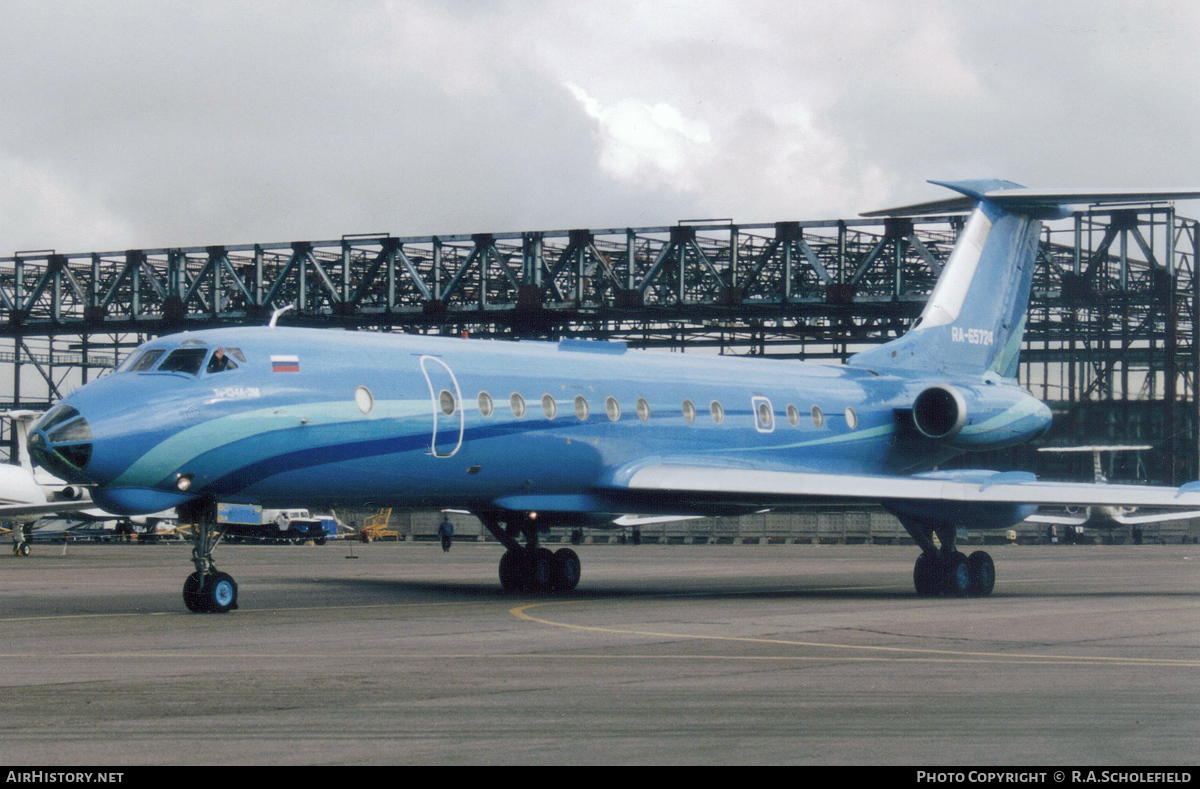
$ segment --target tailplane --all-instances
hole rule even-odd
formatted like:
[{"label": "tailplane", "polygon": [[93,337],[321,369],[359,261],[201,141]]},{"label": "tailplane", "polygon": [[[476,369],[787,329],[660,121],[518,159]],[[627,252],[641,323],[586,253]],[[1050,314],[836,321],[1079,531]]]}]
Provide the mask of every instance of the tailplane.
[{"label": "tailplane", "polygon": [[991,372],[1004,378],[1015,378],[1026,318],[1042,221],[1070,216],[1070,206],[1084,204],[1151,202],[1200,197],[1200,190],[1034,190],[1005,180],[932,182],[960,193],[960,197],[864,214],[868,216],[917,216],[971,210],[970,216],[920,317],[903,337],[851,357],[848,363],[854,366],[972,375]]}]

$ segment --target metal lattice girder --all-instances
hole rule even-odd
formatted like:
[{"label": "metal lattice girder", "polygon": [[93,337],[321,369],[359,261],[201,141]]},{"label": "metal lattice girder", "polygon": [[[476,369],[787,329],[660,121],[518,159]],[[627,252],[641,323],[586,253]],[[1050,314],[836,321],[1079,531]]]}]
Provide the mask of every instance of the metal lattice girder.
[{"label": "metal lattice girder", "polygon": [[[497,336],[581,336],[625,339],[642,346],[711,346],[730,351],[836,358],[902,333],[921,310],[961,227],[961,217],[740,224],[699,221],[672,226],[414,237],[369,234],[324,241],[72,254],[38,251],[0,258],[0,336],[27,338],[131,333],[153,335],[183,328],[262,321],[279,305],[296,305],[286,320],[311,324]],[[1170,394],[1196,395],[1196,253],[1200,236],[1195,221],[1178,219],[1169,208],[1077,213],[1065,226],[1047,227],[1040,247],[1021,375],[1025,381],[1063,399]]]}]

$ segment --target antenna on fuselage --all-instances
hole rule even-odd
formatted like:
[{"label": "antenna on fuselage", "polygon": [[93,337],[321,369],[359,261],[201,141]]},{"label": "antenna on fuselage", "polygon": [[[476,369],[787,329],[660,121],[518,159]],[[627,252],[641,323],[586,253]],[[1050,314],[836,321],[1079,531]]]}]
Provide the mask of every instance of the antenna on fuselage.
[{"label": "antenna on fuselage", "polygon": [[278,318],[284,313],[294,308],[295,304],[290,304],[277,309],[273,312],[268,325],[268,328],[275,328]]}]

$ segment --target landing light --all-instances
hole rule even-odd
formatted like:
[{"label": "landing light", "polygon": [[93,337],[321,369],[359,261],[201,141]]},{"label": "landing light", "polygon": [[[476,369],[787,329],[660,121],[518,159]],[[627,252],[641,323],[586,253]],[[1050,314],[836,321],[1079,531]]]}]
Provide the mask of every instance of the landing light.
[{"label": "landing light", "polygon": [[190,487],[193,479],[193,475],[189,473],[190,474],[183,474],[179,475],[176,484],[177,488],[181,491],[187,491]]}]

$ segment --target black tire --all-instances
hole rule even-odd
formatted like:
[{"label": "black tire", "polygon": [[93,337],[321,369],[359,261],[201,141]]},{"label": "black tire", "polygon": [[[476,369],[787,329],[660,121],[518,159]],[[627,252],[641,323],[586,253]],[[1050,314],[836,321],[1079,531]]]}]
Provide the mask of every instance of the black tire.
[{"label": "black tire", "polygon": [[973,596],[986,596],[992,593],[996,579],[994,563],[990,555],[983,551],[975,551],[968,558],[968,565],[970,581],[969,594]]},{"label": "black tire", "polygon": [[942,579],[940,571],[940,563],[937,558],[923,552],[916,561],[914,568],[914,585],[918,595],[930,597],[940,595],[942,584]]},{"label": "black tire", "polygon": [[18,549],[19,556],[28,557],[31,553],[31,546],[27,543],[21,543]]},{"label": "black tire", "polygon": [[971,582],[970,569],[966,555],[960,552],[955,552],[944,560],[942,565],[943,593],[948,596],[960,597],[965,596],[969,593]]},{"label": "black tire", "polygon": [[532,560],[530,564],[528,578],[528,590],[535,592],[550,591],[553,587],[555,568],[555,562],[554,553],[548,549],[538,547],[533,553]]},{"label": "black tire", "polygon": [[322,546],[326,544],[328,538],[324,537],[319,537],[314,539],[314,543],[318,546]]},{"label": "black tire", "polygon": [[183,589],[183,600],[188,610],[197,613],[203,613],[207,611],[204,598],[201,592],[201,578],[198,572],[193,572],[186,580]]},{"label": "black tire", "polygon": [[561,548],[553,554],[553,590],[559,592],[570,592],[578,585],[581,575],[581,563],[577,554],[569,548]]},{"label": "black tire", "polygon": [[219,572],[208,576],[201,593],[208,611],[215,613],[226,613],[237,608],[237,585],[233,578],[225,573]]},{"label": "black tire", "polygon": [[502,588],[507,592],[513,592],[520,591],[524,586],[523,578],[526,574],[524,552],[519,550],[507,550],[502,556],[499,563],[499,578]]}]

